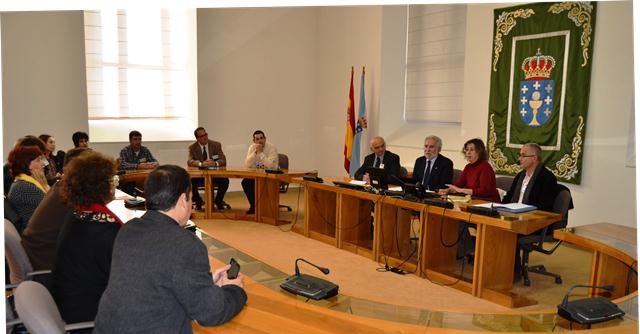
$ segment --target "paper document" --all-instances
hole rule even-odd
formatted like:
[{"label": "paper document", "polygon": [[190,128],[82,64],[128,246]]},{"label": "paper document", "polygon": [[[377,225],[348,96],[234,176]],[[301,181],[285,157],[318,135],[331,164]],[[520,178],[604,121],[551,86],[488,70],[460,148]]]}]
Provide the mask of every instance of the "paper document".
[{"label": "paper document", "polygon": [[389,186],[388,189],[389,191],[393,191],[402,192],[403,190],[401,186]]},{"label": "paper document", "polygon": [[357,180],[352,180],[348,183],[361,186],[365,186],[366,184],[366,182],[365,181]]},{"label": "paper document", "polygon": [[507,212],[518,213],[530,211],[538,209],[536,206],[519,203],[510,203],[506,204],[498,203],[485,203],[483,204],[478,204],[473,206],[488,208],[492,208],[499,211],[503,211]]}]

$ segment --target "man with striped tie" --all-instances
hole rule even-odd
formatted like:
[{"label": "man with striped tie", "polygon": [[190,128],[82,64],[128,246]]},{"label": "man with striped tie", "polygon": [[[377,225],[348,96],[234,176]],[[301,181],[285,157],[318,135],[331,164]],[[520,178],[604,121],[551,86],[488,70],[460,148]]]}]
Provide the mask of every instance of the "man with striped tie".
[{"label": "man with striped tie", "polygon": [[413,170],[413,182],[422,184],[426,190],[438,190],[436,189],[446,188],[445,184],[452,184],[453,164],[450,159],[440,154],[442,146],[442,141],[438,136],[430,135],[425,138],[424,145],[424,155],[416,159]]}]

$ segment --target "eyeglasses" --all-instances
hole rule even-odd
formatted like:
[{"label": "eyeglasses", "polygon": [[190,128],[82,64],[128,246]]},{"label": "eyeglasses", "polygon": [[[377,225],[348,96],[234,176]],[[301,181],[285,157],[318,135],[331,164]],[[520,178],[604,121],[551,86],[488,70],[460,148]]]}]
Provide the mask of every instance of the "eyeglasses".
[{"label": "eyeglasses", "polygon": [[519,154],[519,157],[524,158],[529,157],[533,157],[536,155],[529,155],[523,154]]},{"label": "eyeglasses", "polygon": [[118,184],[119,182],[119,176],[117,175],[112,175],[114,176],[109,177],[108,182],[114,184]]},{"label": "eyeglasses", "polygon": [[198,138],[201,138],[206,136],[209,134],[205,132],[206,133],[195,136]]}]

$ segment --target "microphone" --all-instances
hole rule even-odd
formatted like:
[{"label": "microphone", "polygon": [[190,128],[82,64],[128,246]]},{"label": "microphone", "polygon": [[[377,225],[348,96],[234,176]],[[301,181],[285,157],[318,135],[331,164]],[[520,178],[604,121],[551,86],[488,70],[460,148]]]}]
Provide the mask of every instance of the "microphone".
[{"label": "microphone", "polygon": [[613,292],[616,288],[612,285],[595,286],[591,285],[572,285],[567,291],[561,303],[557,305],[557,314],[562,317],[572,322],[577,322],[583,325],[589,325],[610,320],[624,316],[625,312],[619,309],[617,305],[606,298],[599,296],[570,301],[569,303],[569,296],[572,290],[579,287],[602,289]]},{"label": "microphone", "polygon": [[390,174],[388,175],[396,181],[399,182],[398,185],[403,185],[407,182],[405,182],[401,179],[395,175],[394,174]]},{"label": "microphone", "polygon": [[318,266],[302,258],[297,258],[295,262],[295,276],[300,276],[298,261],[302,261],[309,264],[314,267],[321,271],[322,273],[326,275],[330,273],[330,270],[327,268]]},{"label": "microphone", "polygon": [[142,196],[144,195],[144,191],[136,187],[134,187],[134,198],[137,198],[137,196]]},{"label": "microphone", "polygon": [[579,287],[590,288],[602,289],[607,291],[612,292],[615,290],[615,286],[613,285],[594,286],[590,285],[584,285],[578,284],[570,287],[567,291],[562,301],[561,305],[565,306],[569,303],[568,302],[569,297],[572,290]]}]

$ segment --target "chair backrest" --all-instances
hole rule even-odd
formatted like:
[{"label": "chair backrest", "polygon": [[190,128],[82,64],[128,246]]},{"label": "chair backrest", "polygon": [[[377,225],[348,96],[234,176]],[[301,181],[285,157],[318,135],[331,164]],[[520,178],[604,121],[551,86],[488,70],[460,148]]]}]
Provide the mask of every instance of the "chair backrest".
[{"label": "chair backrest", "polygon": [[505,191],[507,191],[510,189],[514,179],[514,176],[506,176],[502,175],[496,177],[496,187]]},{"label": "chair backrest", "polygon": [[33,268],[27,255],[21,243],[21,238],[15,227],[9,220],[5,219],[4,235],[5,241],[5,257],[9,266],[10,274],[10,280],[12,284],[18,284],[27,280],[27,274],[33,271]]},{"label": "chair backrest", "polygon": [[278,156],[278,165],[280,169],[288,169],[289,167],[289,160],[287,155],[285,154],[279,153]]},{"label": "chair backrest", "polygon": [[461,174],[462,172],[462,170],[456,169],[453,170],[452,183],[455,183]]},{"label": "chair backrest", "polygon": [[24,325],[31,334],[60,334],[65,333],[65,324],[55,303],[49,292],[42,284],[32,281],[24,281],[16,289],[14,294],[16,310]]},{"label": "chair backrest", "polygon": [[567,187],[561,184],[558,184],[556,190],[556,195],[553,206],[553,212],[558,213],[562,215],[562,219],[559,221],[551,225],[551,230],[553,230],[566,227],[568,223],[568,214],[569,210],[573,209],[573,205],[572,198],[570,191]]},{"label": "chair backrest", "polygon": [[22,218],[15,209],[9,200],[5,197],[4,198],[4,218],[7,219],[12,222],[15,227],[16,225],[16,228],[24,226],[22,219]]}]

